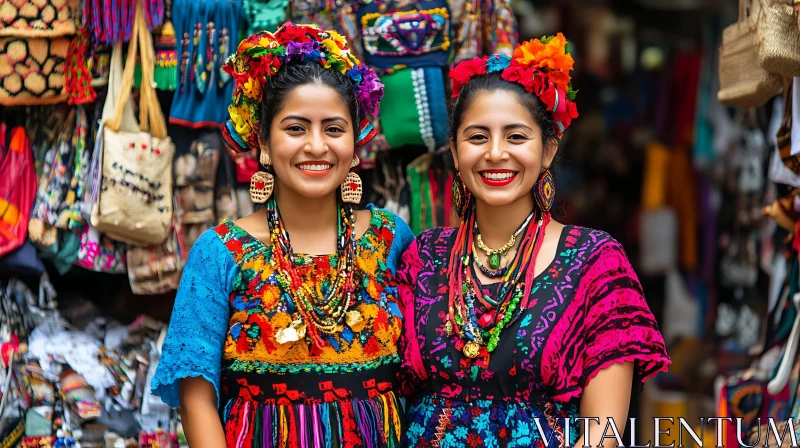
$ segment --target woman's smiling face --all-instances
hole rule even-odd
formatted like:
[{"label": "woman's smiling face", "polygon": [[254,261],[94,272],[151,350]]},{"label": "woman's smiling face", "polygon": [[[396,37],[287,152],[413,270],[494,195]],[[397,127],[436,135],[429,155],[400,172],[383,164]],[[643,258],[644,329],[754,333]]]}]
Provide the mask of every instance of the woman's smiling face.
[{"label": "woman's smiling face", "polygon": [[279,190],[288,189],[302,197],[319,198],[333,193],[345,179],[349,171],[355,148],[354,128],[348,108],[339,94],[332,88],[320,83],[299,85],[289,92],[282,107],[272,120],[267,144],[262,144],[262,151],[267,151],[270,156],[277,180]]},{"label": "woman's smiling face", "polygon": [[549,168],[556,154],[557,144],[554,140],[543,145],[541,128],[519,100],[516,93],[503,89],[476,92],[465,112],[455,135],[457,141],[451,147],[457,168],[464,183],[477,200],[494,207],[506,206],[522,199],[530,200],[533,189],[543,169]]}]

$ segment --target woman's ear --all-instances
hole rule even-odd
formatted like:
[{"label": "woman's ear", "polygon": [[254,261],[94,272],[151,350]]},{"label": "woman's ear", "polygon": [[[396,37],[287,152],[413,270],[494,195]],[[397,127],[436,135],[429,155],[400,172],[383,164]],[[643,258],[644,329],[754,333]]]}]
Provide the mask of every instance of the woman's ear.
[{"label": "woman's ear", "polygon": [[262,152],[266,153],[271,159],[271,154],[269,144],[267,139],[260,137],[259,138],[259,144],[261,151]]},{"label": "woman's ear", "polygon": [[454,166],[457,171],[459,167],[458,164],[458,160],[456,146],[452,138],[451,138],[449,143],[450,149],[451,154],[454,162]]},{"label": "woman's ear", "polygon": [[543,168],[548,169],[552,167],[553,161],[557,152],[558,148],[558,140],[554,138],[547,141],[544,146],[543,151]]}]

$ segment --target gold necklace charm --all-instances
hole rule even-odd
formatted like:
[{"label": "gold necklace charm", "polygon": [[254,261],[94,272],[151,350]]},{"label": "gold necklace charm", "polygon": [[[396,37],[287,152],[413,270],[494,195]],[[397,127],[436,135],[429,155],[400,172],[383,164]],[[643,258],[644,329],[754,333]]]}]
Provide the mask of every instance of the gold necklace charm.
[{"label": "gold necklace charm", "polygon": [[478,356],[480,350],[480,346],[477,342],[470,341],[465,344],[462,351],[466,357],[473,359]]},{"label": "gold necklace charm", "polygon": [[487,261],[491,269],[496,270],[500,268],[501,264],[501,256],[505,255],[515,244],[516,235],[512,233],[511,239],[503,246],[499,249],[495,250],[488,247],[484,244],[480,233],[477,234],[477,241],[478,247],[486,253]]}]

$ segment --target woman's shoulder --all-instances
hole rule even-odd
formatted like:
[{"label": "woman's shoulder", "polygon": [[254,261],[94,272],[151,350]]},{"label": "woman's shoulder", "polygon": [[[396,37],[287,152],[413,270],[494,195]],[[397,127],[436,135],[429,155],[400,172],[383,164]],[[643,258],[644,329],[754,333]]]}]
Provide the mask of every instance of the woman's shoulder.
[{"label": "woman's shoulder", "polygon": [[624,250],[620,242],[609,233],[605,231],[576,225],[566,225],[564,229],[565,234],[565,245],[569,248],[581,249],[583,252],[592,253],[602,250],[612,248],[616,248]]}]

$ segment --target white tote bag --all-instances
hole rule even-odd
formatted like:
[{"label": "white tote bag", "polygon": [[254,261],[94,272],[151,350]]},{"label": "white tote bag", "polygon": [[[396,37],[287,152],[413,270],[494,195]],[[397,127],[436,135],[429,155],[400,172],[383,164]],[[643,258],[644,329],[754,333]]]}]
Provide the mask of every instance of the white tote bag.
[{"label": "white tote bag", "polygon": [[[153,86],[154,54],[152,39],[143,16],[141,0],[137,0],[134,24],[134,34],[130,41],[124,73],[120,75],[122,63],[121,45],[117,44],[113,49],[111,69],[109,76],[109,91],[104,110],[102,179],[98,203],[92,214],[92,224],[99,230],[114,239],[134,245],[157,245],[163,243],[168,237],[173,211],[172,188],[172,163],[176,147],[167,135],[165,121]],[[137,47],[141,47],[142,82],[141,86],[139,124],[135,120],[129,101],[133,84]],[[109,119],[106,115],[113,104],[113,114]]]}]

